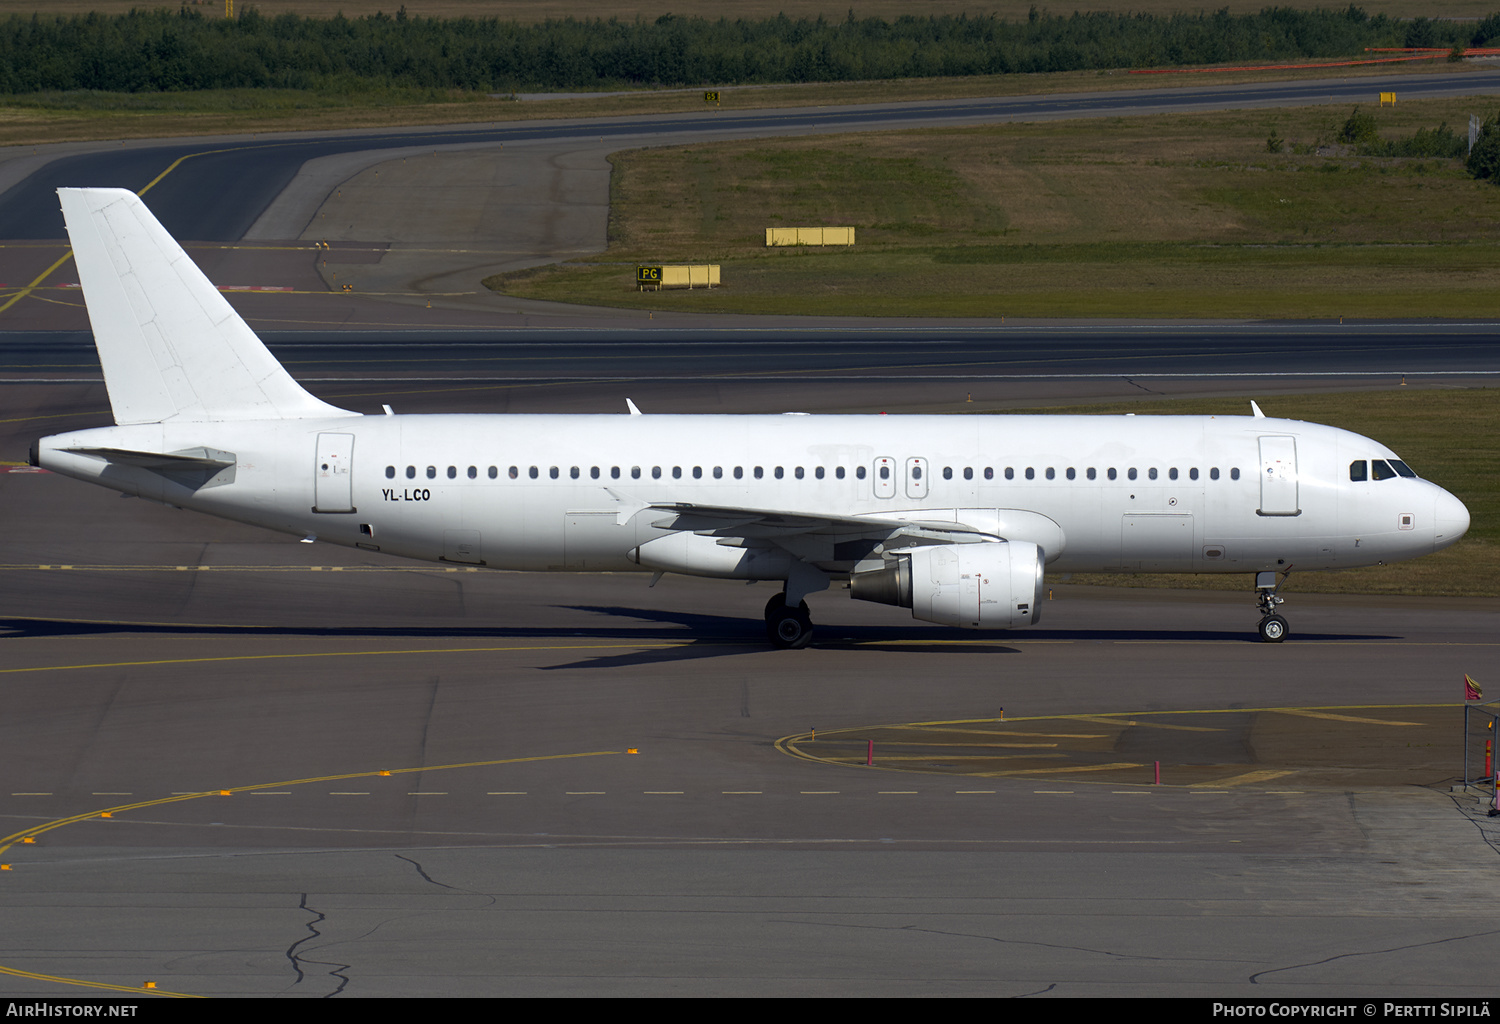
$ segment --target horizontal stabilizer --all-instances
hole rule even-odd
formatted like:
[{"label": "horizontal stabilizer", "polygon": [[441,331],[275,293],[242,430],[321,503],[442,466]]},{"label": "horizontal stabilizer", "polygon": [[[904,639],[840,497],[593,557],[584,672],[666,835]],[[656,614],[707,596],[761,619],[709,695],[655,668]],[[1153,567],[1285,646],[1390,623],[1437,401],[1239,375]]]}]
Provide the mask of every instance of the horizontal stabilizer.
[{"label": "horizontal stabilizer", "polygon": [[114,466],[122,466],[146,470],[194,491],[234,482],[237,458],[234,453],[204,447],[194,448],[170,453],[161,453],[106,447],[77,446],[61,450],[74,454],[99,458]]},{"label": "horizontal stabilizer", "polygon": [[177,470],[210,469],[215,471],[236,465],[235,454],[203,448],[194,449],[179,453],[158,453],[101,447],[71,447],[62,450],[75,454],[94,456],[111,462],[155,470]]},{"label": "horizontal stabilizer", "polygon": [[117,424],[346,417],[358,415],[321,402],[298,385],[135,194],[125,189],[63,189],[58,191],[114,416]]}]

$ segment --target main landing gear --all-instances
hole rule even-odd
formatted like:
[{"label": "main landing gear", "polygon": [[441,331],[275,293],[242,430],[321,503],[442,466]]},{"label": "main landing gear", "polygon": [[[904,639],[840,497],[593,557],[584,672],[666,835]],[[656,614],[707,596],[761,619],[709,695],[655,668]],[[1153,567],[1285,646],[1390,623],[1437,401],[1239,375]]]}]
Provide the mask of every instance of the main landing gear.
[{"label": "main landing gear", "polygon": [[785,593],[777,593],[766,604],[765,615],[768,640],[777,649],[804,649],[812,640],[813,628],[806,602],[801,602],[794,608],[787,604]]},{"label": "main landing gear", "polygon": [[[1285,639],[1288,631],[1287,619],[1276,613],[1277,606],[1284,603],[1284,599],[1275,594],[1279,584],[1275,571],[1265,571],[1256,573],[1256,594],[1258,606],[1263,616],[1257,628],[1262,642],[1279,643]],[[1284,574],[1280,582],[1284,582],[1286,578]]]}]

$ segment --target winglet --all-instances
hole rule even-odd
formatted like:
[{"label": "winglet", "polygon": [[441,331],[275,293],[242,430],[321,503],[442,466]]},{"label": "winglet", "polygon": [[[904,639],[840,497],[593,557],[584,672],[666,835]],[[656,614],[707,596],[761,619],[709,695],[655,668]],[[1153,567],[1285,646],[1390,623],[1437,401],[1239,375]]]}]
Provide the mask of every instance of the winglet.
[{"label": "winglet", "polygon": [[119,424],[350,417],[360,415],[322,402],[296,383],[220,293],[134,193],[124,189],[62,188],[58,192],[115,420]]},{"label": "winglet", "polygon": [[627,398],[626,401],[630,416],[639,416],[643,414],[631,399]]},{"label": "winglet", "polygon": [[1254,418],[1266,418],[1264,414],[1256,402],[1252,399],[1251,404]]}]

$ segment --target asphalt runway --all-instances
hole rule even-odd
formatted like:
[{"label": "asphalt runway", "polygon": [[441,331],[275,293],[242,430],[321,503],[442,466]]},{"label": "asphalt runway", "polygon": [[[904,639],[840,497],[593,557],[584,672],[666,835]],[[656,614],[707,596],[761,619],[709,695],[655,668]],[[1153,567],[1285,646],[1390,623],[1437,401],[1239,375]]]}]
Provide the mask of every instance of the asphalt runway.
[{"label": "asphalt runway", "polygon": [[[771,588],[671,577],[512,574],[420,565],[264,533],[16,468],[35,436],[109,421],[76,292],[38,290],[0,315],[0,547],[0,861],[8,927],[0,931],[0,992],[14,997],[139,994],[229,996],[663,995],[1488,996],[1500,935],[1488,906],[1500,836],[1474,795],[1450,790],[1464,769],[1460,678],[1496,679],[1500,602],[1288,596],[1291,640],[1258,645],[1252,596],[1052,586],[1039,627],[994,635],[948,630],[831,591],[811,601],[819,637],[806,652],[768,650],[759,613]],[[1487,386],[1499,369],[1490,325],[1015,325],[761,321],[749,332],[718,319],[638,326],[606,311],[464,306],[425,310],[324,293],[311,265],[298,266],[294,292],[233,295],[283,359],[325,399],[368,411],[611,411],[629,398],[658,411],[962,411],[1162,394],[1250,394],[1352,388]],[[218,281],[264,282],[265,256],[228,244],[193,249]],[[58,258],[45,242],[0,248],[0,277]],[[353,147],[323,165],[349,173],[390,156]],[[224,214],[226,238],[258,219],[250,202]]]}]

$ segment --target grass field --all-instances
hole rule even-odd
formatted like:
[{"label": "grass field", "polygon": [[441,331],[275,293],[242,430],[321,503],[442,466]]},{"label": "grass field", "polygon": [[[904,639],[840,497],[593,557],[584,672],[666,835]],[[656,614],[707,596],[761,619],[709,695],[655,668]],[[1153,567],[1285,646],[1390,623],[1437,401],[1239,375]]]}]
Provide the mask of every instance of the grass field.
[{"label": "grass field", "polygon": [[[622,306],[726,312],[986,316],[1470,317],[1494,315],[1493,281],[1500,268],[1500,188],[1468,177],[1459,160],[1362,158],[1331,144],[1350,109],[1327,107],[1027,124],[732,143],[628,152],[615,156],[610,249],[587,264],[544,268],[486,282],[512,295]],[[1491,100],[1443,100],[1367,108],[1390,139],[1445,121],[1463,131],[1470,113],[1489,116]],[[633,286],[635,264],[704,262],[721,264],[725,287],[712,291],[638,293]],[[849,249],[766,249],[767,226],[854,225],[859,244]],[[1272,133],[1302,153],[1266,151]]]},{"label": "grass field", "polygon": [[[1266,416],[1296,419],[1342,427],[1373,438],[1391,447],[1419,474],[1457,495],[1470,508],[1471,530],[1457,545],[1423,558],[1394,565],[1332,572],[1292,573],[1283,593],[1300,592],[1500,597],[1500,439],[1500,389],[1445,390],[1409,387],[1396,390],[1337,394],[1258,397]],[[1109,414],[1132,412],[1138,414],[1247,415],[1252,395],[1240,398],[1165,400],[1027,411]],[[1077,575],[1070,582],[1149,587],[1244,590],[1249,603],[1250,587],[1245,576]]]},{"label": "grass field", "polygon": [[[859,18],[941,15],[948,14],[992,15],[1015,21],[1025,19],[1032,4],[1030,0],[978,3],[963,0],[852,0],[656,0],[603,4],[561,0],[299,0],[254,0],[250,4],[266,15],[289,13],[315,17],[359,17],[381,12],[393,15],[402,5],[412,16],[494,18],[524,22],[569,18],[655,19],[665,14],[712,19],[763,19],[784,13],[789,17],[843,20],[852,9]],[[1217,0],[1211,5],[1186,3],[1181,0],[1072,0],[1051,8],[1057,12],[1125,11],[1152,14],[1227,9],[1233,14],[1254,13],[1268,5],[1262,0]],[[1392,18],[1483,18],[1496,10],[1495,0],[1442,0],[1433,8],[1408,0],[1367,0],[1357,5],[1372,15],[1383,13]],[[178,7],[175,3],[128,0],[53,0],[44,6],[33,0],[0,0],[0,14],[126,13],[133,8]],[[1328,1],[1287,0],[1278,6],[1304,9],[1348,6]],[[224,16],[224,0],[188,5],[208,16]],[[235,11],[243,11],[246,0],[236,0]]]}]

